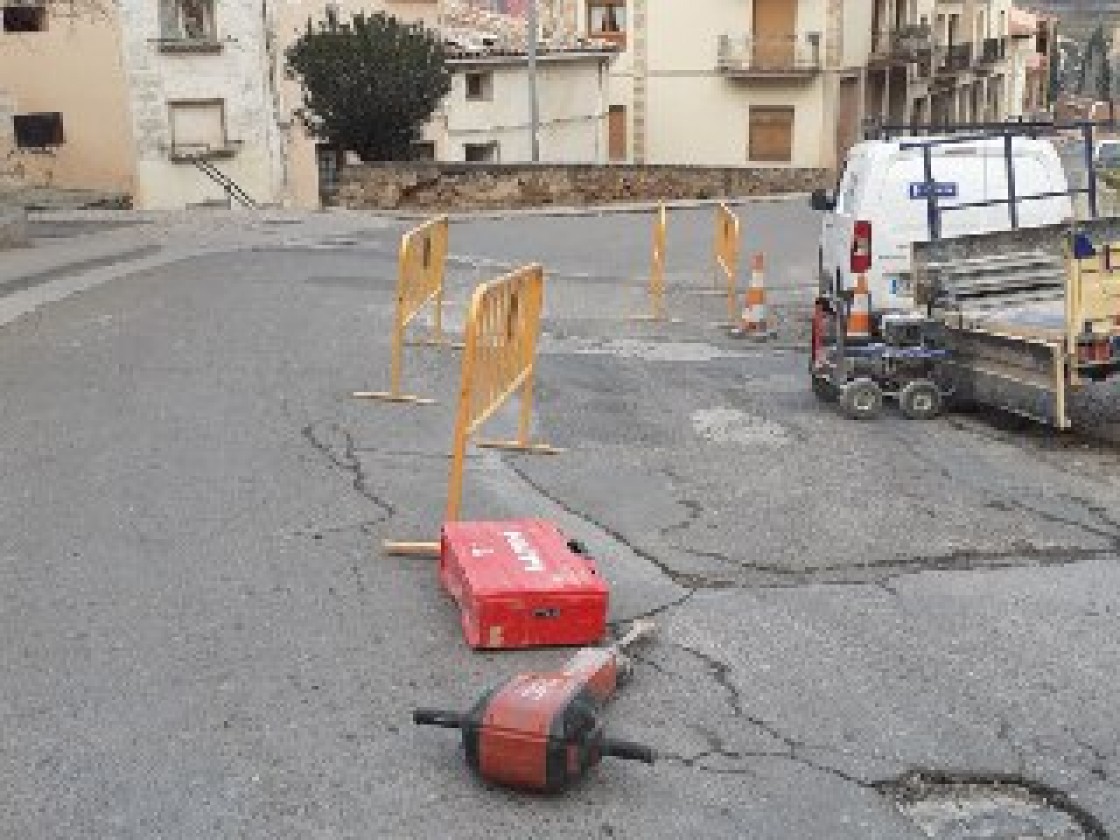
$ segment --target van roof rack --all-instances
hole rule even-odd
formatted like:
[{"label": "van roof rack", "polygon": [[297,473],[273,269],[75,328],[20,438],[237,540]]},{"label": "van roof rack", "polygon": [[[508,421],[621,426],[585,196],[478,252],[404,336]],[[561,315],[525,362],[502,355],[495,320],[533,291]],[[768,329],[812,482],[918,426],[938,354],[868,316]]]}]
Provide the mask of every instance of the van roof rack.
[{"label": "van roof rack", "polygon": [[1055,120],[1011,120],[996,122],[980,122],[945,124],[881,124],[869,120],[864,127],[864,140],[890,140],[906,137],[939,136],[966,134],[982,137],[1021,136],[1033,137],[1052,134],[1062,131],[1077,131],[1083,133],[1087,130],[1120,128],[1120,122],[1113,120],[1080,120],[1060,122]]},{"label": "van roof rack", "polygon": [[[1093,141],[1096,129],[1117,129],[1116,120],[1082,120],[1059,122],[1055,120],[1029,121],[1023,120],[981,123],[894,125],[880,125],[870,119],[865,125],[865,139],[903,141],[899,144],[903,150],[920,150],[923,158],[923,187],[927,210],[928,232],[931,240],[941,239],[941,215],[947,211],[1002,205],[1007,205],[1011,230],[1020,228],[1018,206],[1023,202],[1067,196],[1074,200],[1080,195],[1086,195],[1090,217],[1099,218],[1097,175]],[[1007,192],[1006,197],[946,205],[940,204],[932,163],[932,150],[937,147],[1002,138]],[[1056,134],[1063,131],[1079,133],[1084,146],[1085,187],[1073,187],[1061,192],[1046,192],[1028,195],[1020,194],[1016,188],[1013,158],[1013,141],[1015,137],[1036,137]]]}]

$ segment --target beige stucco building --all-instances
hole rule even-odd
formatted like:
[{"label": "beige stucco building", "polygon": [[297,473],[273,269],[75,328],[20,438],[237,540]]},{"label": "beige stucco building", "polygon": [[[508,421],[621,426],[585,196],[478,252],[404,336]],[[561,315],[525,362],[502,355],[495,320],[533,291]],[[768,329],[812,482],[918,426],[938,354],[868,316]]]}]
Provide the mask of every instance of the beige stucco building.
[{"label": "beige stucco building", "polygon": [[0,187],[6,183],[88,188],[126,194],[133,190],[133,173],[131,116],[118,23],[111,10],[104,16],[47,14],[45,9],[30,7],[6,7],[0,18]]},{"label": "beige stucco building", "polygon": [[703,3],[682,3],[677,0],[584,0],[575,8],[579,28],[588,35],[612,39],[624,49],[611,71],[611,158],[636,163],[834,167],[839,149],[853,141],[858,130],[858,115],[838,104],[856,100],[870,44],[870,0],[709,0]]},{"label": "beige stucco building", "polygon": [[960,122],[1003,119],[1008,112],[1008,0],[708,0],[702,4],[662,0],[562,0],[573,6],[579,28],[587,34],[612,39],[624,49],[611,74],[611,149],[614,160],[655,163],[833,167],[868,123]]}]

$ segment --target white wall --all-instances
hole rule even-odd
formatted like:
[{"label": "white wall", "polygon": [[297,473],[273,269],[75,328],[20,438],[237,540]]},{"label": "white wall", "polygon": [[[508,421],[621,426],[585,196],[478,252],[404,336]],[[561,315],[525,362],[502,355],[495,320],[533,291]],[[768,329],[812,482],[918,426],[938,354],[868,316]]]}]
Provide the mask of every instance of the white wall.
[{"label": "white wall", "polygon": [[[524,60],[513,62],[454,62],[452,89],[441,105],[427,136],[436,142],[438,160],[463,161],[465,144],[497,142],[499,149],[499,160],[510,164],[531,160],[528,71]],[[557,163],[606,163],[606,107],[607,75],[603,60],[597,57],[543,58],[538,64],[539,140],[541,161]],[[492,73],[492,95],[488,101],[474,101],[466,99],[466,76],[468,72]]]},{"label": "white wall", "polygon": [[265,24],[260,3],[215,1],[216,27],[223,48],[218,54],[172,54],[161,52],[154,40],[160,36],[159,3],[154,0],[120,0],[125,73],[131,99],[136,161],[134,186],[136,206],[143,208],[174,208],[207,200],[224,199],[224,191],[190,164],[171,161],[170,100],[225,99],[227,138],[241,144],[233,158],[213,163],[260,203],[276,200],[283,179],[274,99],[270,84],[270,65],[265,50]]}]

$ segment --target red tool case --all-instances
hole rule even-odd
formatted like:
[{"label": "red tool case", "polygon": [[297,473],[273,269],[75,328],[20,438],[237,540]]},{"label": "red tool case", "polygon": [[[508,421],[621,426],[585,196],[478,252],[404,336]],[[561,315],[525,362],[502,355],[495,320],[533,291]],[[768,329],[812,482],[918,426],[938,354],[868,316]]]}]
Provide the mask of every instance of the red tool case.
[{"label": "red tool case", "polygon": [[443,586],[459,604],[465,641],[473,648],[501,649],[561,645],[582,645],[596,642],[604,636],[608,603],[608,587],[598,574],[593,560],[551,523],[540,519],[503,522],[447,522],[441,533],[440,579]]}]

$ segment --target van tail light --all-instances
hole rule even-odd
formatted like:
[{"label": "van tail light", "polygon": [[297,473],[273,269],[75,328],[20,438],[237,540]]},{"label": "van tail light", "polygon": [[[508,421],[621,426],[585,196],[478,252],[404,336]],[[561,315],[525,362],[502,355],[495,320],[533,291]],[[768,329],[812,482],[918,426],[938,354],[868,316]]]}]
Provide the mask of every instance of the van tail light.
[{"label": "van tail light", "polygon": [[870,270],[872,258],[872,226],[869,221],[859,220],[854,223],[854,227],[850,261],[850,271],[855,274],[865,273]]}]

